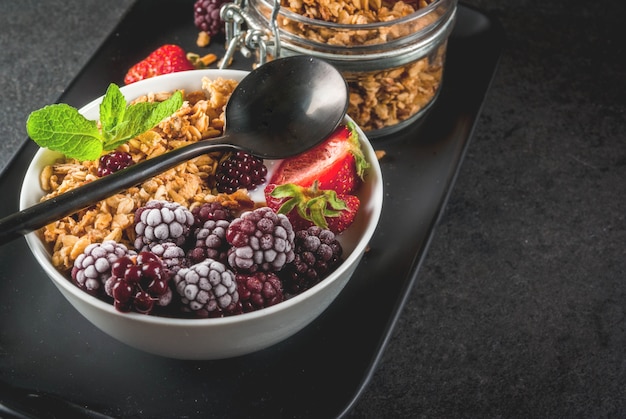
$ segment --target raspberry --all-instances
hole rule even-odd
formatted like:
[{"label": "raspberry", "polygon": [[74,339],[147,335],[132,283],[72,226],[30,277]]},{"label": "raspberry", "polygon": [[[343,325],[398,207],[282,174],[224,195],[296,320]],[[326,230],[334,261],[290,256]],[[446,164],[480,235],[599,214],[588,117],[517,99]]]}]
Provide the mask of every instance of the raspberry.
[{"label": "raspberry", "polygon": [[220,17],[220,10],[222,5],[230,1],[231,0],[197,0],[194,4],[194,24],[199,30],[207,32],[209,35],[214,36],[224,31],[224,24]]},{"label": "raspberry", "polygon": [[222,263],[211,259],[205,260],[189,267],[180,269],[174,277],[175,289],[180,296],[183,304],[183,310],[194,313],[198,317],[220,317],[226,315],[235,314],[240,311],[239,298],[235,274]]},{"label": "raspberry", "polygon": [[100,178],[118,171],[127,167],[134,164],[132,157],[129,153],[117,151],[115,151],[108,154],[101,156],[99,160],[99,164],[97,169],[97,173]]},{"label": "raspberry", "polygon": [[197,229],[194,235],[196,240],[193,248],[188,251],[187,256],[192,263],[197,263],[207,258],[210,258],[225,263],[227,262],[228,243],[226,239],[226,232],[230,224],[228,220],[207,220],[201,228]]},{"label": "raspberry", "polygon": [[232,246],[228,252],[228,262],[232,268],[239,272],[253,273],[257,271],[277,272],[294,259],[294,234],[291,224],[285,215],[277,214],[267,207],[262,207],[251,211],[246,211],[238,218],[232,221],[228,228],[226,235],[227,240]]},{"label": "raspberry", "polygon": [[243,312],[249,312],[274,305],[283,301],[284,299],[282,283],[275,273],[257,272],[253,274],[237,274],[236,279]]},{"label": "raspberry", "polygon": [[267,174],[267,169],[262,160],[244,152],[238,151],[231,155],[220,163],[215,174],[217,192],[232,193],[240,189],[253,189],[257,186],[265,182],[265,177]]},{"label": "raspberry", "polygon": [[155,306],[167,306],[172,300],[172,292],[169,286],[170,276],[159,257],[153,253],[144,251],[139,253],[136,257],[124,256],[113,263],[111,270],[111,277],[105,282],[105,291],[114,301],[114,306],[118,311],[125,312],[134,311],[145,314],[151,313]]},{"label": "raspberry", "polygon": [[145,245],[155,242],[172,242],[179,246],[184,244],[189,233],[190,228],[193,224],[194,218],[191,212],[183,206],[177,203],[157,200],[153,200],[148,202],[145,206],[140,208],[136,211],[134,219],[135,223],[135,231],[137,234],[134,245],[136,249],[141,249]]},{"label": "raspberry", "polygon": [[165,242],[161,243],[151,243],[143,247],[141,250],[151,252],[160,257],[166,270],[168,270],[171,275],[175,274],[180,268],[188,266],[188,261],[186,257],[184,249],[172,242]]},{"label": "raspberry", "polygon": [[326,229],[322,229],[316,226],[312,226],[305,230],[301,230],[295,233],[294,248],[295,256],[293,261],[281,274],[286,292],[292,295],[298,294],[310,288],[314,285],[318,283],[334,270],[342,261],[342,256],[343,250],[335,235],[332,231]]},{"label": "raspberry", "polygon": [[101,287],[111,275],[111,268],[114,262],[121,257],[134,254],[134,251],[129,250],[125,245],[116,242],[112,240],[108,240],[101,243],[93,243],[87,246],[82,253],[76,258],[71,272],[71,276],[75,284],[80,288],[93,295],[97,295],[100,291]]}]

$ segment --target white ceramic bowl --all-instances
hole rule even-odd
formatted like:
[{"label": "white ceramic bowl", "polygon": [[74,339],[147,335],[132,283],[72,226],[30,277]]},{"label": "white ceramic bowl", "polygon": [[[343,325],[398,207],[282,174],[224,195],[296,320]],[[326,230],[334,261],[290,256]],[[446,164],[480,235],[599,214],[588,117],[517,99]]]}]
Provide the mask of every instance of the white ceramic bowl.
[{"label": "white ceramic bowl", "polygon": [[[359,193],[362,202],[356,221],[341,237],[345,260],[335,272],[314,287],[290,299],[273,306],[257,311],[224,318],[200,319],[181,319],[119,312],[110,304],[88,294],[77,287],[65,276],[55,269],[51,262],[49,252],[35,233],[27,234],[26,240],[34,256],[59,290],[76,309],[99,329],[122,342],[141,350],[163,356],[182,359],[219,359],[242,355],[266,348],[291,336],[306,326],[328,307],[350,279],[358,264],[377,225],[382,208],[383,190],[381,172],[373,148],[362,131],[358,129],[364,152],[371,166],[368,170],[366,180]],[[161,76],[132,84],[121,89],[127,101],[147,93],[185,89],[189,91],[200,89],[202,76],[241,80],[248,72],[233,70],[195,70]],[[56,159],[59,155],[46,149],[40,149],[34,157],[24,178],[20,199],[20,208],[24,209],[38,202],[43,194],[39,184],[39,175],[43,167]],[[89,119],[97,119],[101,97],[79,110]]]}]

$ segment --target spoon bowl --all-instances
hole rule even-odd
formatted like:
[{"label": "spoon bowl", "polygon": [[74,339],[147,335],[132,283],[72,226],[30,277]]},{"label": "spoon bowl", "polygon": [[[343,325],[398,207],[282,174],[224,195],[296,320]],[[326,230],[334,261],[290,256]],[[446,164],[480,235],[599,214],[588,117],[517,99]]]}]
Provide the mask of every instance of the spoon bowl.
[{"label": "spoon bowl", "polygon": [[272,61],[261,66],[241,81],[229,100],[226,110],[226,132],[224,139],[261,158],[274,159],[281,159],[304,152],[328,136],[343,119],[348,105],[348,87],[340,73],[332,66],[324,61],[306,56],[293,56]]},{"label": "spoon bowl", "polygon": [[282,159],[301,153],[313,147],[329,136],[343,119],[348,105],[348,90],[346,82],[338,71],[323,60],[305,56],[293,56],[272,61],[251,72],[240,82],[230,98],[225,111],[226,125],[225,134],[219,138],[197,142],[136,164],[13,214],[0,220],[0,245],[45,226],[51,222],[72,214],[114,194],[144,181],[194,157],[222,149],[238,149],[264,159]]}]

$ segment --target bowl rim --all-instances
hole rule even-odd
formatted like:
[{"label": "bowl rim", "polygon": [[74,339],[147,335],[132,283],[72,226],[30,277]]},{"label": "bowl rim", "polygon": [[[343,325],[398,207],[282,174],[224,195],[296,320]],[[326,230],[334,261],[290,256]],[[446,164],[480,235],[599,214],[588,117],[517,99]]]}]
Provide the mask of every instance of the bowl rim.
[{"label": "bowl rim", "polygon": [[[352,122],[356,128],[361,144],[370,163],[369,174],[375,182],[370,199],[380,203],[372,206],[371,222],[367,223],[362,235],[351,252],[333,273],[314,286],[294,296],[275,305],[250,312],[218,318],[182,318],[154,315],[148,315],[132,312],[120,312],[110,303],[88,293],[78,287],[52,265],[49,252],[45,245],[36,232],[28,233],[25,238],[34,257],[55,284],[84,302],[94,306],[110,315],[123,317],[130,320],[154,325],[171,326],[182,326],[194,328],[202,328],[210,325],[223,326],[250,320],[259,319],[287,309],[328,287],[345,272],[340,268],[355,265],[362,256],[378,225],[382,210],[383,192],[382,174],[372,144],[362,130],[347,114],[343,122]],[[213,77],[232,78],[240,80],[250,72],[242,70],[199,69],[180,72],[159,76],[137,82],[120,88],[127,101],[149,92],[165,91],[169,89],[156,88],[164,82],[191,83],[188,79],[193,74],[200,84],[203,77]],[[20,210],[31,205],[25,193],[25,185],[28,175],[44,153],[56,153],[41,147],[33,157],[22,181],[19,202]],[[82,113],[88,113],[102,101],[102,96],[88,103],[78,110]]]}]

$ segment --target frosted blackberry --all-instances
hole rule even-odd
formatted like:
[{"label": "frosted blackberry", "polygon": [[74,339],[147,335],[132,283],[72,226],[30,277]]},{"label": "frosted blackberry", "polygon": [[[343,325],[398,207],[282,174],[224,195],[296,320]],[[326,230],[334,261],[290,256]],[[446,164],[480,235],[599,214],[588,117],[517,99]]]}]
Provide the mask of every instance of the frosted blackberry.
[{"label": "frosted blackberry", "polygon": [[192,213],[185,207],[177,203],[158,200],[153,200],[137,210],[134,217],[136,237],[134,245],[136,249],[141,249],[145,245],[155,242],[172,242],[181,247],[186,240],[194,220]]},{"label": "frosted blackberry", "polygon": [[198,317],[218,317],[238,313],[239,299],[235,274],[222,263],[211,259],[206,259],[189,267],[180,269],[173,279],[176,291],[180,295],[183,306],[183,310],[193,313]]},{"label": "frosted blackberry", "polygon": [[117,151],[115,151],[108,154],[101,156],[99,160],[99,164],[97,170],[98,177],[102,177],[111,174],[127,167],[134,164],[132,157],[129,153]]},{"label": "frosted blackberry", "polygon": [[227,230],[226,237],[231,246],[228,252],[228,264],[238,272],[247,272],[252,273],[258,271],[277,272],[294,259],[294,234],[291,224],[285,215],[277,214],[267,207],[263,207],[250,211],[246,211],[239,217],[232,221]]},{"label": "frosted blackberry", "polygon": [[247,189],[252,190],[257,186],[265,182],[265,178],[267,174],[267,169],[262,160],[242,151],[239,151],[232,154],[220,163],[216,171],[215,177],[216,181],[216,188],[219,192],[228,193],[232,193],[240,189]]},{"label": "frosted blackberry", "polygon": [[168,306],[172,300],[172,291],[169,286],[170,276],[159,257],[153,253],[144,251],[139,253],[136,257],[125,256],[118,259],[113,263],[111,270],[111,276],[105,284],[106,293],[114,299],[114,306],[118,311],[125,312],[135,311],[144,314],[150,314],[156,306]]},{"label": "frosted blackberry", "polygon": [[281,274],[286,293],[290,295],[295,295],[300,293],[318,283],[336,269],[342,261],[343,248],[332,231],[326,229],[322,229],[316,226],[310,228],[296,232],[294,241],[295,247],[295,256],[293,261]]},{"label": "frosted blackberry", "polygon": [[194,24],[199,30],[207,32],[209,35],[214,36],[224,31],[224,24],[220,17],[220,10],[222,5],[230,1],[231,0],[197,0],[194,4]]},{"label": "frosted blackberry", "polygon": [[187,256],[191,263],[198,263],[205,259],[210,258],[219,261],[223,263],[227,263],[227,254],[229,247],[226,237],[226,232],[230,224],[228,220],[207,220],[202,227],[197,229],[194,235],[195,242],[192,248],[187,252]]},{"label": "frosted blackberry", "polygon": [[225,220],[230,221],[234,218],[232,213],[229,209],[225,207],[218,201],[205,203],[192,209],[192,213],[194,217],[194,228],[201,228],[207,220]]},{"label": "frosted blackberry", "polygon": [[249,312],[257,310],[277,304],[284,300],[283,289],[282,283],[275,273],[257,272],[253,274],[236,274],[239,296],[243,312]]},{"label": "frosted blackberry", "polygon": [[71,271],[71,276],[75,284],[80,288],[93,295],[96,295],[100,293],[105,282],[111,275],[111,268],[114,262],[121,257],[133,254],[135,254],[124,245],[111,240],[100,243],[93,243],[87,246],[82,253],[75,259],[73,267]]},{"label": "frosted blackberry", "polygon": [[160,258],[166,270],[168,270],[171,275],[175,274],[180,268],[188,266],[188,261],[186,257],[185,250],[181,247],[172,242],[165,242],[161,243],[151,243],[140,250],[152,252]]}]

